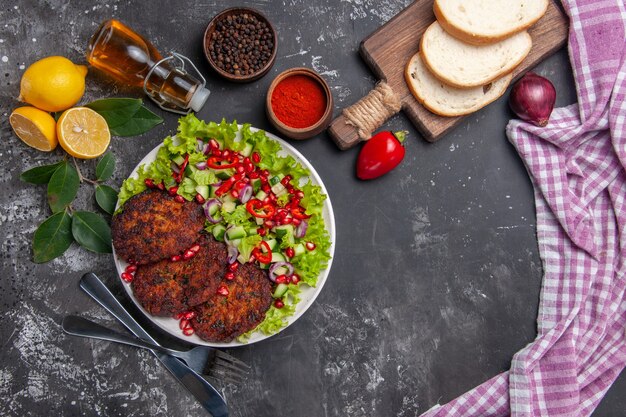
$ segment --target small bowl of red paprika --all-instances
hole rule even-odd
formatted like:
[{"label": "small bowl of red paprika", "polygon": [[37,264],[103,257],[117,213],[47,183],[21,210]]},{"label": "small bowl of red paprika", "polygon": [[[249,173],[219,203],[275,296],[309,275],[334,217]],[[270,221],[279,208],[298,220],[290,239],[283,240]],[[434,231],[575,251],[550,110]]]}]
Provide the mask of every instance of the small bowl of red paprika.
[{"label": "small bowl of red paprika", "polygon": [[311,138],[326,129],[332,119],[333,101],[331,92],[327,83],[318,73],[311,69],[302,67],[289,69],[281,73],[274,79],[269,88],[266,99],[266,112],[271,123],[281,134],[289,138],[298,140]]}]

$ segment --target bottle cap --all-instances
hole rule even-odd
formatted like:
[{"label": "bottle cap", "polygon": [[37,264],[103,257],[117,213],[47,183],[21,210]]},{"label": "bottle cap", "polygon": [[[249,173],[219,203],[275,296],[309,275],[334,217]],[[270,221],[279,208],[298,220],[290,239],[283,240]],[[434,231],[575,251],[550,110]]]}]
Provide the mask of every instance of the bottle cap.
[{"label": "bottle cap", "polygon": [[197,112],[201,110],[209,96],[211,92],[207,88],[199,87],[194,93],[190,101],[190,107],[193,111]]}]

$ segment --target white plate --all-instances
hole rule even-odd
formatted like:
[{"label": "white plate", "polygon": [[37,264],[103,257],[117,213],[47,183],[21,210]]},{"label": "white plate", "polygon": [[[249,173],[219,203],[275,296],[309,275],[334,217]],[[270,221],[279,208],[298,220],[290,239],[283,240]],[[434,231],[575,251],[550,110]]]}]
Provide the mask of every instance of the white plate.
[{"label": "white plate", "polygon": [[[325,201],[322,214],[330,237],[331,243],[329,253],[331,257],[326,268],[319,275],[316,287],[301,286],[301,300],[297,306],[294,315],[288,318],[288,324],[281,331],[295,322],[313,303],[319,294],[327,279],[330,270],[335,247],[335,221],[331,202],[327,190],[318,174],[309,161],[287,142],[272,134],[265,132],[268,137],[279,142],[283,150],[279,153],[283,156],[289,155],[293,157],[311,172],[311,178],[312,183],[320,186],[323,192],[328,197]],[[179,328],[179,321],[173,318],[153,316],[144,309],[134,296],[130,284],[125,282],[120,278],[125,290],[138,308],[156,325],[168,333],[186,342],[213,347],[232,347],[248,345],[266,339],[270,336],[257,331],[252,334],[247,343],[241,343],[236,340],[226,343],[217,343],[204,341],[196,335],[185,336]],[[154,161],[161,144],[144,157],[135,168],[130,176],[136,178],[138,169],[142,165],[146,165]],[[127,263],[116,255],[115,249],[113,253],[118,276],[125,270]],[[250,128],[254,132],[260,129]]]}]

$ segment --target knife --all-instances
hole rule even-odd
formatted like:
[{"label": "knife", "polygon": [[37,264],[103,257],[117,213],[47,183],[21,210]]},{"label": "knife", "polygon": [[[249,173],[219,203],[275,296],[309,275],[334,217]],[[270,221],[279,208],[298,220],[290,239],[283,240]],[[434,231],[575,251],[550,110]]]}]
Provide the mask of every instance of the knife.
[{"label": "knife", "polygon": [[[151,351],[159,360],[189,391],[213,417],[228,417],[228,410],[225,400],[215,388],[206,380],[179,360],[167,354],[157,352]],[[138,337],[154,344],[158,344],[135,320],[118,301],[100,279],[93,273],[87,273],[80,279],[80,288],[88,294],[120,321],[133,333]]]}]

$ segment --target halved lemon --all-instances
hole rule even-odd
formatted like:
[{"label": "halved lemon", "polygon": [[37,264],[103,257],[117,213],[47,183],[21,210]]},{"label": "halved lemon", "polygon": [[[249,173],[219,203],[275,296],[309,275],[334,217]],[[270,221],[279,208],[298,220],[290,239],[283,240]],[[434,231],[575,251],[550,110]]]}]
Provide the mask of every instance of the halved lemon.
[{"label": "halved lemon", "polygon": [[90,159],[95,158],[103,154],[109,146],[110,140],[110,132],[105,119],[99,114],[93,110],[85,107],[76,107],[67,110],[62,114],[57,123],[57,134],[59,142],[63,149],[69,154],[77,158],[84,159]]},{"label": "halved lemon", "polygon": [[9,122],[17,136],[25,143],[30,146],[41,151],[51,151],[55,149],[58,143],[56,129],[56,123],[53,117],[48,113],[35,107],[26,106],[15,109],[9,117]]}]

